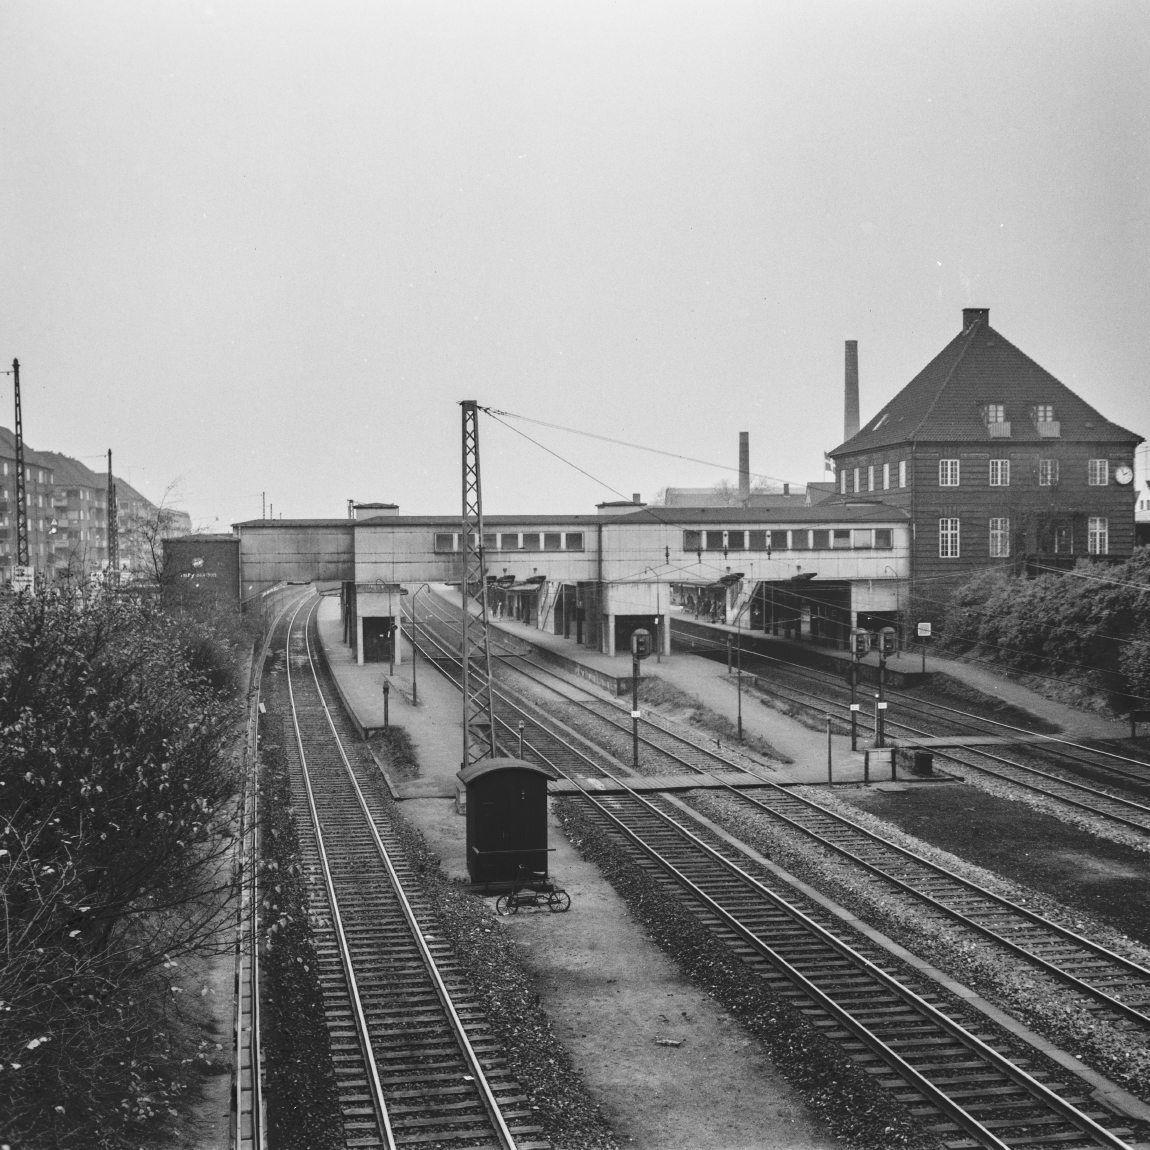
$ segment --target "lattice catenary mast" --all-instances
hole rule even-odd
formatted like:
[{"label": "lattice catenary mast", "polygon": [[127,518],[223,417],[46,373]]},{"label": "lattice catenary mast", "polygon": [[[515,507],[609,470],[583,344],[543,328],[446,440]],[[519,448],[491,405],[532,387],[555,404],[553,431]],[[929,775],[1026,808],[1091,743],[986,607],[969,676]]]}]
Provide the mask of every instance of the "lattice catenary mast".
[{"label": "lattice catenary mast", "polygon": [[114,587],[119,582],[118,528],[117,495],[112,466],[112,452],[109,448],[108,453],[107,492],[106,502],[108,576]]},{"label": "lattice catenary mast", "polygon": [[14,381],[15,411],[15,426],[17,537],[16,562],[19,566],[29,566],[28,509],[26,483],[26,470],[22,421],[22,412],[18,358],[11,361]]},{"label": "lattice catenary mast", "polygon": [[[463,607],[462,665],[463,719],[463,768],[495,754],[490,655],[488,643],[487,588],[484,554],[477,402],[462,400],[462,576],[461,591]],[[478,613],[473,615],[470,601],[473,597],[478,603]]]}]

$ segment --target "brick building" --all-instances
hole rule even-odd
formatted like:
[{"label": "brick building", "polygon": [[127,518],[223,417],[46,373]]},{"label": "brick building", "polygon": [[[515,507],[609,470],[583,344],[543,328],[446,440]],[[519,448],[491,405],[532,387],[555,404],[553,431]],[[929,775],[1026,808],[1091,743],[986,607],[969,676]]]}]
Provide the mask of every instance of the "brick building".
[{"label": "brick building", "polygon": [[1133,452],[1143,438],[1107,419],[988,325],[988,309],[966,308],[961,332],[869,421],[833,451],[839,494],[874,499],[907,508],[912,522],[910,589],[920,618],[930,618],[956,582],[989,565],[1034,571],[1071,566],[1080,556],[1124,560],[1134,548]]}]

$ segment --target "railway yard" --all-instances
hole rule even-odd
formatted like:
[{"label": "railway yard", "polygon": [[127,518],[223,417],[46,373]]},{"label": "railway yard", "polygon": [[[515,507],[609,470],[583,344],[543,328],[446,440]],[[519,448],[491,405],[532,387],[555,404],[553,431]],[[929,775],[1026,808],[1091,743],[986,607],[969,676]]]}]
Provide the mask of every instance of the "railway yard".
[{"label": "railway yard", "polygon": [[[931,776],[862,779],[862,755],[849,749],[849,694],[841,676],[746,652],[735,681],[722,632],[673,631],[673,655],[644,665],[637,742],[629,703],[561,670],[514,623],[490,630],[498,753],[543,765],[550,772],[550,877],[571,901],[499,915],[496,892],[469,887],[457,779],[460,737],[458,592],[416,595],[415,662],[357,666],[340,640],[338,602],[307,591],[279,618],[253,676],[251,736],[260,768],[244,839],[249,864],[236,961],[241,1012],[236,1032],[233,1133],[236,1146],[611,1147],[723,1150],[758,1147],[1113,1147],[1150,1145],[1150,758],[1141,739],[1053,738],[1049,722],[970,690],[931,685],[888,692],[887,735],[906,740],[947,739],[967,745],[937,748]],[[859,748],[874,737],[864,711]],[[977,745],[987,735],[1010,737],[1010,744]]]}]

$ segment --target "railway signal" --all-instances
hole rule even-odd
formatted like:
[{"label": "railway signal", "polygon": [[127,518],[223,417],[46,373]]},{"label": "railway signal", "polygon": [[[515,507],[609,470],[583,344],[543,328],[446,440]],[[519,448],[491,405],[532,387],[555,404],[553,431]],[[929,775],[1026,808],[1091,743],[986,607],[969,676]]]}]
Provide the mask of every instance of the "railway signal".
[{"label": "railway signal", "polygon": [[639,764],[639,745],[638,724],[640,715],[638,699],[640,672],[640,661],[648,657],[652,651],[651,632],[641,628],[632,632],[630,643],[632,654],[632,698],[633,704],[631,713],[633,742],[633,766],[637,771]]}]

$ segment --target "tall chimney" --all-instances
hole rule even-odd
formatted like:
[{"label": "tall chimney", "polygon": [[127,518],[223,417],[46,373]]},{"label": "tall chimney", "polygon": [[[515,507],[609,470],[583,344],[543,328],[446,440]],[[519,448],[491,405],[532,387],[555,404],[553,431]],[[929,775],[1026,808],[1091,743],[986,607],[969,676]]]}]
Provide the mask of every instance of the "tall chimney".
[{"label": "tall chimney", "polygon": [[750,493],[749,437],[749,432],[743,430],[739,435],[739,494],[741,499],[745,500],[749,499]]},{"label": "tall chimney", "polygon": [[846,340],[845,345],[845,392],[844,415],[844,441],[851,439],[858,433],[860,424],[859,401],[858,340]]},{"label": "tall chimney", "polygon": [[989,318],[989,308],[982,308],[973,307],[971,308],[963,308],[963,331],[966,331],[976,323],[981,322],[988,324]]}]

